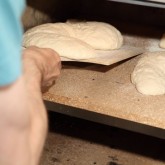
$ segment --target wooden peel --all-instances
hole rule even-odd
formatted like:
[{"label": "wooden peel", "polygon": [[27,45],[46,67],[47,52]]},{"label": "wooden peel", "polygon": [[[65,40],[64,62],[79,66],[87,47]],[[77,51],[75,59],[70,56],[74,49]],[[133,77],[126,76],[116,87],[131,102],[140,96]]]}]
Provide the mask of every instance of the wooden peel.
[{"label": "wooden peel", "polygon": [[71,59],[65,57],[61,57],[61,60],[64,61],[69,61],[82,62],[93,63],[105,65],[111,65],[120,61],[136,56],[142,54],[144,51],[144,49],[134,47],[130,46],[123,46],[123,47],[117,50],[111,50],[105,51],[101,50],[97,50],[97,55],[93,58],[83,60],[79,60]]},{"label": "wooden peel", "polygon": [[[129,58],[139,55],[145,52],[144,49],[130,46],[124,46],[119,49],[115,50],[107,50],[109,51],[101,50],[97,50],[96,56],[94,58],[79,60],[72,59],[64,57],[61,56],[61,61],[66,61],[81,62],[92,63],[106,65],[111,65],[113,64]],[[25,47],[22,47],[22,49],[25,49]]]}]

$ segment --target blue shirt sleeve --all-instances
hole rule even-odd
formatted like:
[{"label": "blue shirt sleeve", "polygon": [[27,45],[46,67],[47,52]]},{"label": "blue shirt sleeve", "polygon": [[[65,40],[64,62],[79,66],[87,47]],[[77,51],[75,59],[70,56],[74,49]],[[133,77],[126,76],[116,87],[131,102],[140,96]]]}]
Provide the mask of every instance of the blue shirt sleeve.
[{"label": "blue shirt sleeve", "polygon": [[23,31],[21,23],[21,17],[23,10],[25,6],[25,1],[23,0],[0,0],[0,86],[2,86],[10,84],[17,80],[20,76],[22,71],[21,60],[21,49],[22,35]]}]

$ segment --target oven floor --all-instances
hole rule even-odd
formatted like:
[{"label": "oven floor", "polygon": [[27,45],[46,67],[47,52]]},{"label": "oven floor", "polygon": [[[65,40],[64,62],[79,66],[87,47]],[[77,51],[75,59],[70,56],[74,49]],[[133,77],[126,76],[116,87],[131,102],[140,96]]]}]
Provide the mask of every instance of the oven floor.
[{"label": "oven floor", "polygon": [[120,129],[99,124],[67,116],[52,112],[49,112],[49,131],[46,143],[43,154],[41,160],[41,165],[165,165],[165,141],[156,138],[127,131]]}]

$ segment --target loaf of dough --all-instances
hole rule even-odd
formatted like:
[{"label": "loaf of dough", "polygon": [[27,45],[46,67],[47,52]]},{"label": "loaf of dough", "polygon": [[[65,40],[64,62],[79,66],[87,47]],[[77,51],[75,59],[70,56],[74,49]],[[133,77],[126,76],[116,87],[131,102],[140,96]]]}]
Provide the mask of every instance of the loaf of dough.
[{"label": "loaf of dough", "polygon": [[138,62],[134,69],[134,70],[131,76],[132,83],[135,84],[136,87],[139,92],[146,95],[160,95],[165,94],[165,51],[162,51],[158,52],[148,52],[143,54],[141,58]]},{"label": "loaf of dough", "polygon": [[61,56],[73,59],[85,59],[94,58],[96,54],[95,48],[96,49],[106,50],[113,49],[117,49],[121,46],[123,42],[123,38],[121,34],[117,29],[110,25],[106,23],[96,22],[71,22],[69,21],[65,23],[50,23],[38,26],[31,29],[27,31],[24,35],[23,42],[23,46],[26,47],[34,45],[39,47],[46,48],[51,48],[58,52]]}]

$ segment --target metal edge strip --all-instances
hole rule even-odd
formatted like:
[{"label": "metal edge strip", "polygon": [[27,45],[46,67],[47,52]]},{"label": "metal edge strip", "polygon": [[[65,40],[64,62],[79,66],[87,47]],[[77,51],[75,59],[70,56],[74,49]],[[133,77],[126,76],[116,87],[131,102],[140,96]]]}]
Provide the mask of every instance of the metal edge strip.
[{"label": "metal edge strip", "polygon": [[131,4],[145,6],[152,7],[165,8],[165,3],[161,2],[147,1],[143,2],[145,1],[139,0],[123,0],[125,1],[121,0],[107,0],[110,1],[118,2]]},{"label": "metal edge strip", "polygon": [[57,103],[46,101],[45,102],[46,108],[51,111],[52,111],[70,116],[83,119],[94,122],[111,126],[121,128],[126,130],[143,134],[151,136],[162,139],[165,139],[165,129],[158,128],[143,124],[127,120],[101,114],[82,109],[69,106]]}]

